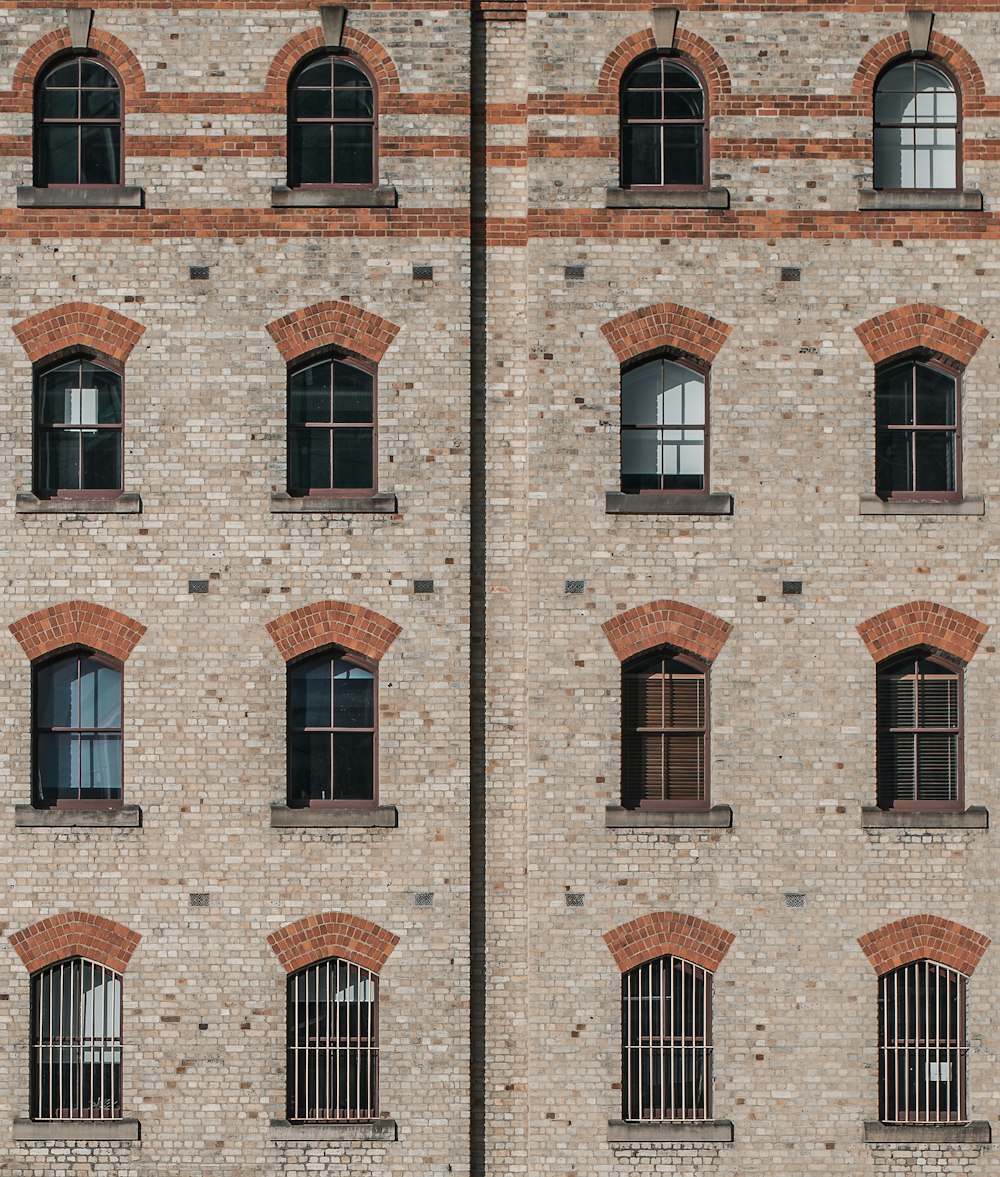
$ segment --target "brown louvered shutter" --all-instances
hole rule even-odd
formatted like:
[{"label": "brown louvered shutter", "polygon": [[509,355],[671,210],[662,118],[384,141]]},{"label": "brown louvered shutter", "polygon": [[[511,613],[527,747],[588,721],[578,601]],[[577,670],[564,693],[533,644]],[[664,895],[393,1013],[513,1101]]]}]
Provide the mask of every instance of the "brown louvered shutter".
[{"label": "brown louvered shutter", "polygon": [[633,808],[646,804],[694,806],[706,800],[706,674],[688,664],[670,656],[657,656],[623,672],[623,717],[622,788],[623,806]]},{"label": "brown louvered shutter", "polygon": [[959,799],[961,722],[960,717],[960,681],[958,673],[934,659],[912,657],[879,672],[877,683],[877,786],[879,807],[891,808],[896,804],[930,806],[957,803]]}]

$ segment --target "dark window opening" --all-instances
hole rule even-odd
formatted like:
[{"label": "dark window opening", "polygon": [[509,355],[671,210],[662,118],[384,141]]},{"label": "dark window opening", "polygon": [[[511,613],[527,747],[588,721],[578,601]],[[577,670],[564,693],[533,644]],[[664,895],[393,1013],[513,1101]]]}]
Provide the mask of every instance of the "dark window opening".
[{"label": "dark window opening", "polygon": [[375,184],[377,145],[377,110],[376,93],[372,80],[358,62],[341,55],[328,55],[307,62],[293,74],[289,90],[289,186],[369,186]]},{"label": "dark window opening", "polygon": [[704,87],[694,71],[672,56],[657,56],[640,61],[625,74],[621,88],[621,183],[624,188],[647,187],[699,188],[705,186],[708,151],[706,106]]},{"label": "dark window opening", "polygon": [[41,371],[35,377],[35,399],[34,492],[41,498],[66,497],[106,497],[121,494],[123,474],[123,399],[121,374],[89,358],[78,358]]},{"label": "dark window opening", "polygon": [[705,374],[673,359],[659,358],[626,369],[621,376],[621,482],[622,492],[695,492],[705,490],[707,485],[707,379]]},{"label": "dark window opening", "polygon": [[910,59],[891,67],[878,81],[874,97],[874,188],[892,190],[956,190],[959,186],[959,162],[960,122],[959,96],[954,82],[939,68],[924,60]]},{"label": "dark window opening", "polygon": [[42,73],[37,84],[35,104],[35,182],[37,187],[94,185],[109,186],[122,184],[123,101],[121,84],[109,66],[93,56],[78,55],[57,61]]},{"label": "dark window opening", "polygon": [[290,372],[288,406],[289,429],[288,450],[288,481],[290,494],[328,496],[365,493],[375,490],[376,401],[375,376],[372,371],[340,359],[325,359]]},{"label": "dark window opening", "polygon": [[876,376],[876,447],[875,484],[876,494],[883,499],[943,499],[960,497],[960,444],[958,382],[956,375],[938,366],[915,359],[880,370]]}]

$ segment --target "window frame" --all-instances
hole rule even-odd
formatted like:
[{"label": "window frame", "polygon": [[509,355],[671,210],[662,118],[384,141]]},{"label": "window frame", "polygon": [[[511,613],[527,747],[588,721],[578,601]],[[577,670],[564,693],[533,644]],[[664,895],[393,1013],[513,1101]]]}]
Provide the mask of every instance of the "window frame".
[{"label": "window frame", "polygon": [[[890,61],[879,73],[872,90],[872,186],[874,191],[905,194],[916,193],[958,193],[963,191],[963,101],[961,88],[954,71],[935,55],[929,53],[924,55],[905,54]],[[876,118],[876,103],[879,88],[887,75],[900,66],[908,63],[925,64],[941,73],[952,85],[956,99],[955,144],[955,185],[947,187],[880,187],[875,184],[877,132],[881,129],[895,129],[897,124],[879,123]],[[935,125],[914,123],[913,128]],[[900,129],[906,128],[906,124],[898,124]]]},{"label": "window frame", "polygon": [[[89,189],[113,190],[124,186],[126,165],[125,150],[126,89],[119,71],[105,55],[90,49],[70,49],[48,59],[38,71],[33,88],[33,115],[32,138],[33,182],[35,188],[60,190]],[[80,128],[86,125],[110,126],[118,125],[118,180],[110,183],[79,182],[75,183],[44,182],[46,167],[42,159],[41,128],[48,122],[42,114],[44,81],[52,71],[69,62],[84,59],[96,61],[111,74],[117,85],[120,110],[118,120],[87,120],[81,119],[53,120],[59,123],[70,124],[77,126],[77,174],[82,156],[82,139]]]},{"label": "window frame", "polygon": [[[711,113],[708,89],[703,72],[689,56],[675,50],[656,50],[643,54],[630,62],[622,74],[618,89],[619,141],[619,182],[622,190],[640,192],[702,192],[709,190],[711,173],[710,134],[710,121]],[[632,182],[626,157],[626,127],[630,125],[654,125],[661,128],[670,125],[696,125],[700,120],[639,120],[633,123],[627,118],[625,97],[630,77],[644,65],[655,60],[671,60],[691,75],[701,91],[703,108],[701,144],[702,159],[701,180],[697,183],[636,184]]]}]

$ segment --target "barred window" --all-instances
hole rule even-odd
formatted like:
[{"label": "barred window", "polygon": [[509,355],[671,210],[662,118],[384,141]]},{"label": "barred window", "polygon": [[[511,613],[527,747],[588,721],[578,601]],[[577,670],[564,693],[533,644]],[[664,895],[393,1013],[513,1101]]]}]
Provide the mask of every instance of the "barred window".
[{"label": "barred window", "polygon": [[341,54],[328,54],[305,62],[292,77],[289,92],[289,153],[288,182],[290,187],[346,185],[369,186],[375,183],[377,150],[377,100],[373,81],[360,62]]},{"label": "barred window", "polygon": [[875,491],[882,499],[916,499],[942,500],[960,498],[960,478],[959,381],[957,375],[936,364],[913,360],[878,370],[875,388],[876,436]]},{"label": "barred window", "polygon": [[345,960],[330,958],[294,973],[288,980],[287,1063],[287,1114],[290,1121],[364,1120],[378,1117],[379,1042],[378,1037],[378,977],[373,972]]},{"label": "barred window", "polygon": [[874,100],[874,189],[923,190],[956,189],[959,185],[960,102],[955,83],[941,68],[925,60],[909,59],[890,67],[876,84]]},{"label": "barred window", "polygon": [[706,489],[708,476],[707,446],[708,430],[707,374],[673,359],[659,358],[645,361],[623,371],[621,379],[621,483],[623,492],[696,492]]},{"label": "barred window", "polygon": [[623,1119],[628,1120],[663,1121],[697,1121],[711,1119],[712,1055],[711,1028],[711,973],[676,956],[665,956],[644,964],[622,975],[622,1033]]},{"label": "barred window", "polygon": [[708,152],[708,123],[704,86],[692,67],[683,63],[674,56],[658,55],[642,59],[625,73],[621,87],[621,182],[623,187],[663,187],[696,188],[706,184]]},{"label": "barred window", "polygon": [[55,186],[118,185],[122,184],[123,101],[120,81],[109,65],[95,56],[81,54],[58,60],[46,68],[38,80],[35,101],[35,183],[37,187]]},{"label": "barred window", "polygon": [[338,358],[327,358],[295,369],[289,373],[288,394],[288,490],[293,495],[333,496],[366,493],[375,489],[376,391],[374,371]]}]

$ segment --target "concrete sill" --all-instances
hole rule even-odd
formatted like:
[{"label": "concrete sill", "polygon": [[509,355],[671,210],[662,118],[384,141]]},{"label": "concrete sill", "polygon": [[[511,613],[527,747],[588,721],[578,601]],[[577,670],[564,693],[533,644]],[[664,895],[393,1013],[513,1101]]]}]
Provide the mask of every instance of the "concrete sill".
[{"label": "concrete sill", "polygon": [[396,495],[391,492],[378,492],[374,494],[348,498],[334,497],[293,497],[284,492],[276,492],[271,495],[270,513],[309,514],[396,514],[398,507]]},{"label": "concrete sill", "polygon": [[927,1143],[940,1144],[991,1144],[991,1124],[987,1121],[975,1121],[965,1124],[886,1124],[867,1120],[864,1124],[864,1142],[871,1144],[877,1143],[898,1144]]},{"label": "concrete sill", "polygon": [[958,191],[917,190],[907,191],[884,191],[862,188],[859,192],[859,211],[983,211],[983,193],[977,189]]},{"label": "concrete sill", "polygon": [[611,829],[675,828],[733,828],[733,815],[731,806],[723,804],[713,806],[707,810],[680,810],[676,811],[630,810],[617,805],[607,805],[605,812],[605,827]]},{"label": "concrete sill", "polygon": [[963,811],[943,811],[883,810],[876,807],[863,806],[861,810],[863,829],[989,829],[989,813],[985,807],[970,807]]},{"label": "concrete sill", "polygon": [[728,189],[720,187],[689,191],[664,189],[635,189],[607,188],[606,193],[606,208],[643,209],[677,208],[682,209],[728,209],[730,205],[730,194]]},{"label": "concrete sill", "polygon": [[15,510],[17,514],[139,514],[142,510],[141,499],[138,493],[123,493],[114,498],[63,498],[41,499],[29,492],[18,492],[15,501]]},{"label": "concrete sill", "polygon": [[17,207],[45,209],[58,208],[100,209],[107,208],[126,208],[139,209],[144,207],[144,188],[131,186],[105,186],[55,187],[40,188],[28,186],[18,186],[16,196]]},{"label": "concrete sill", "polygon": [[711,493],[676,494],[669,493],[629,494],[621,492],[606,492],[606,514],[633,515],[661,514],[676,515],[706,515],[729,516],[733,515],[733,500],[731,494],[723,492]]},{"label": "concrete sill", "polygon": [[396,828],[398,824],[398,812],[395,806],[291,808],[282,803],[271,803],[271,828]]},{"label": "concrete sill", "polygon": [[383,1118],[378,1120],[335,1123],[290,1123],[286,1120],[272,1120],[270,1124],[270,1140],[275,1141],[341,1141],[345,1142],[360,1141],[394,1141],[398,1139],[398,1127],[395,1119]]},{"label": "concrete sill", "polygon": [[290,188],[286,186],[276,186],[271,189],[271,206],[275,208],[395,208],[398,202],[397,189],[392,186],[381,186],[370,188]]},{"label": "concrete sill", "polygon": [[27,805],[16,805],[14,826],[21,828],[35,827],[120,828],[139,828],[142,824],[140,806],[128,805],[105,809],[42,809]]},{"label": "concrete sill", "polygon": [[13,1140],[24,1142],[67,1142],[86,1141],[135,1142],[140,1139],[140,1121],[136,1119],[98,1120],[74,1120],[36,1121],[18,1117],[13,1121]]},{"label": "concrete sill", "polygon": [[910,501],[886,501],[873,494],[861,494],[859,498],[859,515],[864,516],[908,515],[915,516],[982,516],[985,512],[985,500],[983,495],[968,495],[959,500],[946,502]]},{"label": "concrete sill", "polygon": [[731,1143],[735,1138],[732,1121],[720,1120],[697,1122],[630,1122],[619,1120],[609,1120],[607,1138],[609,1144],[639,1144],[649,1142],[669,1142],[680,1143],[703,1142]]}]

